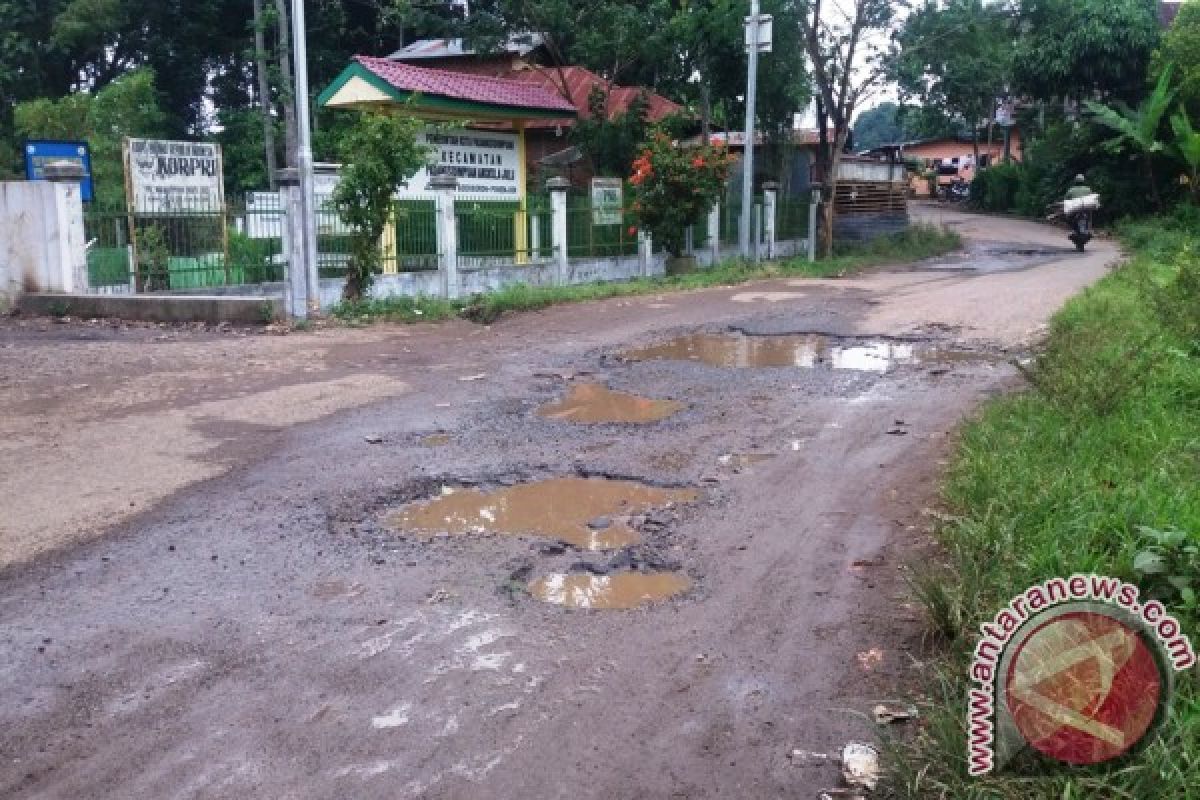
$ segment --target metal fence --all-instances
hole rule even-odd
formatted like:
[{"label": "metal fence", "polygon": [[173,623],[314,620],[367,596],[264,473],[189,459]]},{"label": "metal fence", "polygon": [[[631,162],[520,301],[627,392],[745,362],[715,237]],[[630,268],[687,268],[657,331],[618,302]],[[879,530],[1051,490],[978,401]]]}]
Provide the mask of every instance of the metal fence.
[{"label": "metal fence", "polygon": [[455,205],[458,250],[460,267],[472,268],[512,266],[517,268],[547,261],[552,257],[551,216],[549,205],[539,199],[531,199],[525,203],[457,199]]},{"label": "metal fence", "polygon": [[782,199],[777,203],[776,214],[776,239],[782,241],[806,238],[808,234],[809,222],[809,200]]},{"label": "metal fence", "polygon": [[568,258],[591,258],[628,256],[637,254],[638,239],[634,216],[628,209],[617,209],[609,207],[594,207],[588,199],[571,199],[567,205],[567,230]]}]

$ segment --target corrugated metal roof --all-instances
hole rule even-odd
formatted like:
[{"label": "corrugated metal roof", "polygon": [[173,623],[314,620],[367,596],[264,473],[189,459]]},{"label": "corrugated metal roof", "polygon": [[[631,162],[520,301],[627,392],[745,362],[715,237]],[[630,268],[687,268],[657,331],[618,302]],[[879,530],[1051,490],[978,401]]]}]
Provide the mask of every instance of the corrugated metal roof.
[{"label": "corrugated metal roof", "polygon": [[441,96],[466,101],[522,108],[575,112],[575,107],[557,93],[527,81],[487,77],[444,70],[419,67],[382,58],[357,56],[355,60],[383,80],[400,90]]},{"label": "corrugated metal roof", "polygon": [[[590,118],[589,99],[593,88],[608,90],[608,82],[591,71],[579,66],[569,66],[561,68],[536,67],[512,73],[513,78],[529,84],[541,86],[547,90],[569,97],[580,118]],[[647,100],[647,113],[649,121],[656,122],[670,115],[684,111],[683,107],[664,97],[648,90],[634,87],[613,86],[608,96],[606,111],[608,120],[627,111],[637,96],[645,92]],[[572,124],[569,120],[539,120],[530,122],[528,126],[545,128]]]},{"label": "corrugated metal roof", "polygon": [[[459,57],[475,55],[490,55],[486,53],[480,53],[466,45],[462,38],[443,38],[418,40],[387,56],[390,60],[403,61]],[[531,52],[542,44],[542,35],[533,33],[512,34],[501,49],[503,53],[524,56]]]}]

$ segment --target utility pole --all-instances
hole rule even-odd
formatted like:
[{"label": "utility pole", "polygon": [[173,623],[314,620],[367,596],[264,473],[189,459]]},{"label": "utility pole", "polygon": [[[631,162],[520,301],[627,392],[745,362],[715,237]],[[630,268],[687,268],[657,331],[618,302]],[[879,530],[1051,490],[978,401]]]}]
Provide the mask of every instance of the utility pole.
[{"label": "utility pole", "polygon": [[752,226],[751,221],[753,202],[755,127],[758,57],[760,52],[770,52],[772,43],[771,28],[772,16],[760,15],[760,0],[751,0],[751,14],[746,19],[746,29],[745,42],[748,53],[748,70],[746,100],[745,138],[743,164],[741,213],[739,223],[739,248],[743,258],[750,260],[753,256]]},{"label": "utility pole", "polygon": [[302,253],[303,273],[297,273],[297,279],[303,274],[307,289],[308,311],[319,312],[319,278],[317,260],[316,223],[316,209],[313,175],[313,156],[311,142],[311,124],[306,45],[305,0],[293,0],[292,16],[295,83],[295,96],[297,123],[297,161],[302,199],[302,224],[293,226],[293,235],[298,234],[301,239],[298,250]]}]

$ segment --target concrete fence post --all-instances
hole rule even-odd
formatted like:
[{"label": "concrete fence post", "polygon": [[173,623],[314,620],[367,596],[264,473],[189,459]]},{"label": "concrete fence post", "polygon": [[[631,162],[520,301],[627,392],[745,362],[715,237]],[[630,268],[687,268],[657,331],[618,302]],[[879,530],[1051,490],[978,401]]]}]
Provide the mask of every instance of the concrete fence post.
[{"label": "concrete fence post", "polygon": [[285,261],[284,286],[284,303],[287,315],[294,320],[305,320],[308,315],[308,278],[304,266],[304,254],[295,247],[297,240],[293,226],[301,223],[303,218],[303,206],[298,170],[293,167],[276,171],[276,182],[279,187],[280,205],[282,210],[281,239],[281,253]]},{"label": "concrete fence post", "polygon": [[820,184],[814,183],[812,186],[812,194],[809,207],[808,222],[807,247],[807,258],[808,262],[815,262],[816,258],[816,243],[817,231],[818,209],[820,203],[822,190]]},{"label": "concrete fence post", "polygon": [[642,277],[649,277],[653,254],[653,243],[651,235],[644,231],[639,229],[638,234],[638,243],[639,275]]},{"label": "concrete fence post", "polygon": [[[68,255],[63,263],[60,283],[64,292],[85,292],[89,287],[89,277],[87,267],[87,246],[83,215],[82,194],[82,184],[86,174],[81,163],[71,161],[62,161],[49,163],[42,169],[45,180],[65,187],[56,192],[56,203],[57,227]],[[83,253],[76,252],[80,243],[83,247]]]},{"label": "concrete fence post", "polygon": [[551,245],[553,256],[553,281],[555,285],[562,286],[568,284],[569,274],[568,228],[567,194],[570,184],[569,180],[559,177],[549,178],[546,184],[551,200]]},{"label": "concrete fence post", "polygon": [[457,226],[455,202],[456,178],[450,175],[434,175],[429,182],[429,186],[436,194],[436,227],[439,271],[442,297],[446,299],[457,299],[460,294],[460,285],[458,272],[457,235]]},{"label": "concrete fence post", "polygon": [[712,266],[716,266],[720,260],[721,245],[720,238],[720,214],[721,208],[719,200],[713,207],[709,213],[707,219],[707,226],[708,244],[711,254]]},{"label": "concrete fence post", "polygon": [[764,182],[763,227],[764,252],[766,260],[773,260],[777,254],[776,242],[777,238],[776,232],[777,228],[778,185],[775,181]]}]

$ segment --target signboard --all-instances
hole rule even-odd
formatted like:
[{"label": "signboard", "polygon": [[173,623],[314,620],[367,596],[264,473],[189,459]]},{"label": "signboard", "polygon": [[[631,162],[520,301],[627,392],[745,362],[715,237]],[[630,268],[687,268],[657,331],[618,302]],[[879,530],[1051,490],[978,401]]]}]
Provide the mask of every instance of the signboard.
[{"label": "signboard", "polygon": [[591,201],[594,225],[620,225],[623,221],[623,184],[620,178],[592,178],[591,183]]},{"label": "signboard", "polygon": [[218,144],[179,141],[126,139],[124,156],[128,198],[132,209],[140,212],[198,210],[221,210],[224,201],[221,150]]},{"label": "signboard", "polygon": [[83,168],[85,177],[81,183],[81,197],[84,202],[91,202],[94,198],[94,189],[89,145],[85,142],[75,141],[58,141],[39,140],[26,142],[25,150],[26,179],[31,180],[44,180],[44,170],[46,165],[55,162],[68,161],[77,163]]},{"label": "signboard", "polygon": [[458,179],[457,194],[483,196],[499,200],[519,200],[521,195],[520,166],[517,135],[512,133],[474,130],[437,131],[430,129],[418,136],[418,141],[431,147],[430,165],[417,172],[399,192],[401,197],[427,196],[429,179],[436,175],[452,175]]},{"label": "signboard", "polygon": [[760,14],[756,17],[745,17],[744,49],[748,54],[754,46],[757,27],[757,52],[762,53],[772,52],[773,38],[773,16],[768,14]]}]

